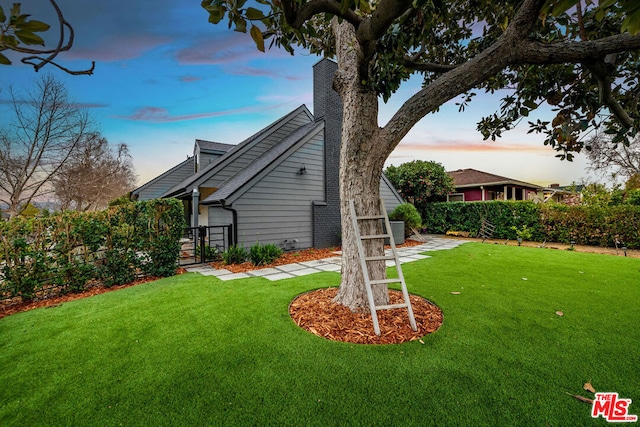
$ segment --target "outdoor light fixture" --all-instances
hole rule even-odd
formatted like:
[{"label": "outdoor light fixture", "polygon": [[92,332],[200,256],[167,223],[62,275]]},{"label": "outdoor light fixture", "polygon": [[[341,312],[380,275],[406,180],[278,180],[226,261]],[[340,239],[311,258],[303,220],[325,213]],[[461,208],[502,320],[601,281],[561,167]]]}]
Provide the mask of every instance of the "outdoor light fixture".
[{"label": "outdoor light fixture", "polygon": [[303,175],[306,174],[306,168],[305,164],[302,164],[300,167],[300,168],[298,172],[299,175]]}]

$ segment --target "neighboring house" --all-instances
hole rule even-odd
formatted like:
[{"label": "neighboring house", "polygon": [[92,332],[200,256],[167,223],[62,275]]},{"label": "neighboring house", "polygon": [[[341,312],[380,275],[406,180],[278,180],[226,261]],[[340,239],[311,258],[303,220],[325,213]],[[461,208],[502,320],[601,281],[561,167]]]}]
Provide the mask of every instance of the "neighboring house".
[{"label": "neighboring house", "polygon": [[539,198],[538,194],[542,189],[540,186],[473,169],[462,169],[454,171],[446,172],[452,177],[455,188],[455,192],[447,196],[447,201],[460,201],[464,202],[479,201],[502,200],[534,200]]},{"label": "neighboring house", "polygon": [[582,193],[583,185],[577,185],[561,186],[558,184],[551,184],[550,186],[542,189],[544,201],[545,202],[551,201],[559,203],[579,203],[582,199]]},{"label": "neighboring house", "polygon": [[[193,156],[132,192],[138,200],[161,197],[175,197],[184,201],[186,215],[193,226],[232,226],[234,242],[248,246],[257,242],[277,244],[285,249],[335,246],[340,244],[339,156],[342,120],[341,100],[332,87],[333,75],[338,67],[334,62],[324,59],[314,65],[314,115],[302,105],[234,147],[196,139]],[[403,201],[388,180],[384,176],[380,183],[381,195],[389,212]]]}]

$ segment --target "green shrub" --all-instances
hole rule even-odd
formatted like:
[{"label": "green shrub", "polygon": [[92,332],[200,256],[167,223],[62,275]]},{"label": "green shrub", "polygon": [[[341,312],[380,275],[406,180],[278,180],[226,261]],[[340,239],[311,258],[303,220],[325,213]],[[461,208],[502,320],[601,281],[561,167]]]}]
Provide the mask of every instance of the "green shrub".
[{"label": "green shrub", "polygon": [[279,247],[274,244],[263,244],[257,243],[251,247],[249,251],[249,259],[255,266],[264,265],[270,264],[277,259],[283,254],[283,250]]},{"label": "green shrub", "polygon": [[247,260],[249,256],[249,252],[242,246],[235,244],[223,252],[222,257],[225,263],[229,265],[232,264],[239,264],[243,263]]},{"label": "green shrub", "polygon": [[[204,245],[204,258],[207,260],[211,260],[216,258],[219,254],[218,248],[207,245]],[[195,252],[198,257],[201,253],[202,249],[200,245],[196,245]]]},{"label": "green shrub", "polygon": [[455,202],[432,203],[424,207],[422,214],[423,226],[429,233],[444,234],[450,230],[469,232],[476,236],[480,229],[482,220],[486,220],[495,226],[493,237],[503,239],[516,239],[516,234],[512,227],[520,228],[526,225],[532,236],[532,240],[544,240],[545,236],[544,226],[540,223],[540,205],[529,201],[492,201],[471,203]]},{"label": "green shrub", "polygon": [[410,237],[413,233],[412,229],[420,228],[422,224],[422,219],[420,215],[415,206],[409,203],[405,203],[397,206],[389,215],[389,220],[394,221],[404,221],[405,237]]},{"label": "green shrub", "polygon": [[108,286],[130,282],[137,274],[163,276],[175,274],[179,251],[179,242],[184,226],[184,216],[182,203],[174,198],[133,203],[100,212],[85,213],[79,212],[64,212],[44,218],[29,219],[18,217],[6,222],[0,222],[0,260],[4,263],[0,269],[0,298],[20,297],[24,300],[32,299],[44,291],[62,293],[83,291],[88,283],[97,280]]},{"label": "green shrub", "polygon": [[475,235],[480,229],[482,218],[496,226],[493,237],[504,239],[517,239],[517,230],[522,230],[526,225],[527,233],[531,234],[531,240],[567,243],[574,241],[579,244],[613,247],[616,240],[623,243],[630,248],[640,248],[640,206],[625,204],[614,206],[597,205],[587,206],[572,206],[561,204],[536,204],[530,201],[493,201],[470,203],[434,203],[426,205],[422,212],[423,226],[429,233],[444,234],[450,230],[470,232]]}]

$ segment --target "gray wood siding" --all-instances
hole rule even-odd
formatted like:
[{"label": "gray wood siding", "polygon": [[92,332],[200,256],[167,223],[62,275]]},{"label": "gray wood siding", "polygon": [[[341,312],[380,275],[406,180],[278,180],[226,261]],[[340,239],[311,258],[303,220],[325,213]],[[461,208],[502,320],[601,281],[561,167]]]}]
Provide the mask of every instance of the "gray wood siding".
[{"label": "gray wood siding", "polygon": [[305,112],[301,112],[284,124],[278,129],[257,142],[239,157],[232,160],[221,170],[199,186],[219,188],[222,183],[250,164],[261,155],[288,136],[297,129],[311,121]]},{"label": "gray wood siding", "polygon": [[[284,238],[290,240],[297,239],[296,248],[307,248],[312,246],[312,201],[324,200],[324,182],[323,178],[324,164],[324,149],[323,132],[318,132],[315,136],[258,181],[237,200],[232,204],[238,213],[238,242],[248,247],[258,242],[275,244],[282,247]],[[304,163],[306,172],[303,176],[299,174],[300,168]]]},{"label": "gray wood siding", "polygon": [[232,212],[225,210],[220,207],[213,206],[208,208],[208,225],[210,226],[227,225],[232,224],[233,221]]},{"label": "gray wood siding", "polygon": [[199,166],[198,168],[199,170],[205,167],[212,161],[222,156],[220,154],[216,154],[204,153],[200,152],[202,153],[199,153]]},{"label": "gray wood siding", "polygon": [[402,203],[399,199],[399,195],[387,185],[384,179],[381,179],[380,184],[380,195],[385,205],[388,214],[396,207]]},{"label": "gray wood siding", "polygon": [[157,198],[174,186],[186,179],[194,174],[195,162],[193,157],[185,161],[146,184],[140,191],[136,192],[139,196],[138,200],[142,201]]}]

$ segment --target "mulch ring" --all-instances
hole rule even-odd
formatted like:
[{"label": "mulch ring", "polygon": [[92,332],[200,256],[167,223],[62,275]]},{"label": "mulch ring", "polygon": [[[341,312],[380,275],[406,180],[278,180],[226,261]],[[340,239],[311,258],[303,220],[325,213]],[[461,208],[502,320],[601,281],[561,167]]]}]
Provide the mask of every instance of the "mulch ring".
[{"label": "mulch ring", "polygon": [[[410,298],[418,330],[415,332],[411,329],[406,309],[394,309],[378,311],[378,319],[381,332],[380,336],[375,335],[370,311],[353,312],[347,307],[334,303],[333,299],[337,293],[337,288],[326,288],[313,291],[300,295],[293,300],[289,308],[289,312],[294,322],[300,327],[316,335],[332,340],[361,344],[396,344],[404,342],[418,340],[422,337],[437,330],[443,322],[443,316],[441,311],[438,307],[421,297],[410,294]],[[394,304],[403,302],[401,291],[389,290],[390,303]]]}]

